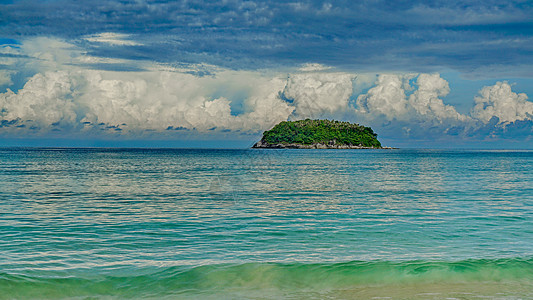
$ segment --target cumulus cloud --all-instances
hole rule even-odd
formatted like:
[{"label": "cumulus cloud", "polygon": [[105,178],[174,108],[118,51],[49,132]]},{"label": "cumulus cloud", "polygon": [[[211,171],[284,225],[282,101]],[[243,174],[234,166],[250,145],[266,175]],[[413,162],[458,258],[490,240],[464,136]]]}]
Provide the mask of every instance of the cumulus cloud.
[{"label": "cumulus cloud", "polygon": [[[192,130],[199,132],[228,130],[243,132],[260,132],[289,117],[295,108],[278,96],[286,84],[286,77],[278,73],[245,71],[232,71],[214,66],[190,64],[170,65],[146,62],[142,64],[144,71],[124,72],[91,69],[94,64],[128,64],[132,61],[91,56],[74,45],[64,41],[47,38],[33,38],[27,40],[17,48],[9,49],[16,56],[11,63],[21,69],[34,71],[22,88],[0,94],[0,119],[3,125],[0,133],[39,134],[52,131],[74,131],[136,135],[142,132],[168,132],[172,130]],[[10,73],[5,70],[5,84],[12,84],[7,80]],[[240,101],[242,108],[237,110],[233,107]]]},{"label": "cumulus cloud", "polygon": [[341,73],[303,73],[289,76],[287,83],[281,95],[285,99],[293,104],[296,108],[293,115],[297,118],[315,118],[347,109],[349,100],[353,90],[353,80],[357,77],[353,74]]},{"label": "cumulus cloud", "polygon": [[417,79],[416,83],[417,87],[415,91],[409,96],[408,103],[419,115],[433,119],[442,122],[446,120],[453,120],[466,121],[467,117],[457,112],[453,106],[445,105],[440,97],[445,97],[450,91],[450,89],[447,81],[441,78],[439,74],[420,74]]},{"label": "cumulus cloud", "polygon": [[0,83],[10,84],[13,66],[21,66],[27,70],[35,70],[21,88],[0,93],[0,134],[4,136],[28,136],[57,132],[83,136],[118,135],[136,138],[148,135],[159,135],[211,133],[258,134],[281,121],[308,118],[328,118],[341,119],[371,126],[383,137],[401,137],[417,139],[433,139],[449,135],[480,138],[513,134],[531,136],[533,105],[524,94],[513,92],[509,83],[503,81],[481,89],[470,115],[462,114],[444,101],[450,90],[448,82],[438,74],[359,74],[334,71],[322,66],[309,65],[307,69],[295,69],[288,75],[273,71],[237,71],[204,64],[169,65],[145,62],[142,71],[127,72],[91,69],[82,63],[118,63],[107,59],[91,56],[68,42],[39,38],[29,40],[13,51],[11,69],[0,72]]},{"label": "cumulus cloud", "polygon": [[[448,83],[437,74],[399,75],[379,75],[374,86],[358,97],[354,105],[351,101],[356,80],[355,74],[337,73],[296,73],[288,77],[250,72],[222,70],[214,76],[199,77],[191,74],[158,70],[142,72],[117,72],[77,69],[36,73],[23,87],[15,92],[8,90],[0,95],[0,133],[15,135],[36,135],[55,131],[94,135],[106,134],[132,136],[142,136],[147,133],[162,134],[189,132],[203,133],[212,132],[258,133],[283,120],[309,118],[333,118],[340,115],[345,119],[370,125],[383,136],[401,136],[413,138],[441,137],[446,135],[483,136],[503,135],[510,131],[500,130],[512,122],[522,135],[531,131],[531,126],[520,121],[531,121],[533,103],[529,102],[526,95],[512,92],[510,84],[499,82],[493,86],[483,88],[475,99],[476,104],[470,116],[460,114],[441,99],[449,93]],[[242,108],[236,113],[234,106],[242,96]]]},{"label": "cumulus cloud", "polygon": [[505,125],[518,121],[529,120],[533,120],[533,103],[528,101],[527,95],[523,93],[516,93],[512,91],[511,86],[508,82],[498,82],[494,85],[484,87],[474,99],[475,105],[471,113],[473,117],[487,123],[494,117],[498,119],[498,123]]},{"label": "cumulus cloud", "polygon": [[[359,95],[357,99],[357,112],[361,114],[365,114],[366,118],[377,117],[382,117],[389,121],[394,120],[420,120],[441,123],[453,120],[466,121],[467,117],[458,113],[453,106],[445,105],[441,97],[445,97],[450,91],[447,81],[441,78],[439,74],[420,74],[416,76],[412,74],[400,75],[388,74],[384,74],[379,76],[374,87],[370,89],[367,93]],[[412,87],[410,81],[416,77],[416,81]]]},{"label": "cumulus cloud", "polygon": [[76,121],[76,114],[74,110],[73,96],[73,89],[76,86],[75,79],[66,72],[53,72],[55,73],[38,74],[31,78],[19,92],[15,93],[8,89],[6,93],[0,94],[0,117],[4,122],[11,122],[19,128],[23,128],[27,126],[34,130],[39,129],[44,126],[48,127],[58,125],[62,123],[71,127]]},{"label": "cumulus cloud", "polygon": [[[8,125],[3,129],[12,132],[28,131],[38,133],[56,130],[105,131],[114,133],[131,134],[147,131],[162,132],[173,129],[185,129],[205,132],[211,129],[243,131],[259,131],[287,119],[294,109],[277,96],[284,83],[281,79],[261,79],[260,75],[249,73],[249,77],[256,76],[255,80],[261,80],[265,84],[252,87],[247,102],[247,110],[238,116],[231,114],[231,101],[223,97],[214,97],[212,92],[223,87],[224,82],[212,77],[197,77],[193,75],[173,72],[146,72],[130,74],[91,70],[41,72],[35,75],[16,93],[10,90],[0,95],[0,118]],[[231,71],[227,71],[225,75],[231,77]]]},{"label": "cumulus cloud", "polygon": [[362,94],[357,98],[358,112],[365,114],[378,115],[382,115],[388,120],[399,118],[401,118],[407,114],[407,108],[408,104],[406,99],[406,95],[404,87],[404,81],[407,79],[402,76],[385,74],[379,76],[374,87],[369,90],[366,94]]},{"label": "cumulus cloud", "polygon": [[290,117],[296,108],[280,98],[280,92],[286,85],[286,81],[284,78],[277,77],[262,83],[257,83],[247,99],[245,104],[250,112],[244,114],[242,117],[247,120],[254,120],[254,122],[248,122],[247,126],[252,130],[260,131],[268,129],[275,124],[286,120]]}]

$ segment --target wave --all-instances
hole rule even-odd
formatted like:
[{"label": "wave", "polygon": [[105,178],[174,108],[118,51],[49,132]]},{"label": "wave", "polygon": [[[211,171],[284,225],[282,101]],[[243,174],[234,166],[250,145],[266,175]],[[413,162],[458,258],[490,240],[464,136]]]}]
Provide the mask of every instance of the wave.
[{"label": "wave", "polygon": [[100,298],[199,298],[354,298],[390,297],[394,299],[436,299],[454,297],[465,299],[484,297],[503,299],[533,298],[533,258],[495,259],[467,260],[455,262],[442,262],[420,261],[398,262],[377,261],[369,262],[358,261],[343,263],[255,263],[207,265],[194,267],[184,266],[170,267],[147,274],[135,274],[136,269],[132,269],[129,276],[115,276],[88,272],[83,275],[68,275],[46,276],[0,273],[0,299],[27,299],[32,298],[46,299],[95,297]]}]

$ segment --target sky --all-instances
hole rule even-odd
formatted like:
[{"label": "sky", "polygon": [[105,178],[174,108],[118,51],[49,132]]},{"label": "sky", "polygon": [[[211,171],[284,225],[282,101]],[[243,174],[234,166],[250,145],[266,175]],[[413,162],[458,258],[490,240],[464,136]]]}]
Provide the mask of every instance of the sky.
[{"label": "sky", "polygon": [[82,1],[53,0],[37,1],[0,0],[0,146],[173,147],[246,148],[259,140],[262,133],[281,121],[313,118],[343,120],[373,127],[383,145],[413,148],[486,148],[533,149],[533,14],[533,1],[182,1],[104,0]]}]

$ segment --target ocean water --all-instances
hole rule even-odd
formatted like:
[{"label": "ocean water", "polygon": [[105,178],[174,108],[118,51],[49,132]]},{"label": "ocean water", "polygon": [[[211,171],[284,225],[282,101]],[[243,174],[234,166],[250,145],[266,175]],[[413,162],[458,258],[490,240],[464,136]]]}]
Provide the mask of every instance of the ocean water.
[{"label": "ocean water", "polygon": [[0,299],[127,299],[131,298],[168,299],[279,299],[533,299],[533,151],[425,150],[268,150],[98,149],[62,149],[4,148],[0,151]]}]

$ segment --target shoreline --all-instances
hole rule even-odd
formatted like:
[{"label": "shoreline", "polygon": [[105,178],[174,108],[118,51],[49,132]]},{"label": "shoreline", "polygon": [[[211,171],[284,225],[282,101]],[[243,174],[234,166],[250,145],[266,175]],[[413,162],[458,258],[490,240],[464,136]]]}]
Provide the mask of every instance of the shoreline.
[{"label": "shoreline", "polygon": [[259,141],[250,148],[259,149],[390,149],[399,149],[392,147],[368,147],[356,145],[344,145],[330,144],[316,143],[307,145],[303,144],[298,144],[294,143],[284,144],[280,143],[276,144],[270,144]]}]

